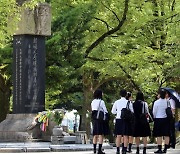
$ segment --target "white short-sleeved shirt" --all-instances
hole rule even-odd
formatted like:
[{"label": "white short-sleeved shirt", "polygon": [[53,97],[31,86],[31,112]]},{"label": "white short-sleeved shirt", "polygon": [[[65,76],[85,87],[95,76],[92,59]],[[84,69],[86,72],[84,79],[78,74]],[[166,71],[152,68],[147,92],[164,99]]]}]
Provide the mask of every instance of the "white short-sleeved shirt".
[{"label": "white short-sleeved shirt", "polygon": [[100,104],[100,110],[105,112],[108,113],[107,109],[103,100],[99,99],[94,99],[91,104],[91,107],[92,111],[97,110],[98,110]]},{"label": "white short-sleeved shirt", "polygon": [[[123,96],[122,98],[114,102],[116,103],[113,104],[112,111],[111,109],[112,114],[116,114],[116,119],[121,119],[121,110],[124,108],[126,108],[128,100],[126,100]],[[130,101],[129,107],[132,112],[134,112],[133,107],[131,102]]]},{"label": "white short-sleeved shirt", "polygon": [[[143,102],[145,106],[145,112],[149,113],[149,110],[147,102]],[[141,110],[144,111],[144,109]],[[144,113],[143,111],[142,113]]]},{"label": "white short-sleeved shirt", "polygon": [[166,100],[169,101],[172,109],[175,109],[175,101],[173,99],[169,98]]},{"label": "white short-sleeved shirt", "polygon": [[167,100],[165,99],[159,98],[161,99],[159,99],[154,102],[153,109],[153,114],[154,118],[166,118],[167,117],[166,112],[167,111],[165,111],[168,106],[167,104]]}]

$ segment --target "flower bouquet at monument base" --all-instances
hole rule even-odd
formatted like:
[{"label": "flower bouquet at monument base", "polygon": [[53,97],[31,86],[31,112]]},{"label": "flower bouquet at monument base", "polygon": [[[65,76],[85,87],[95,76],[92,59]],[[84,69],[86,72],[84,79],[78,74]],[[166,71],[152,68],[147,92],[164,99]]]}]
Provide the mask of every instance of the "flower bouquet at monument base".
[{"label": "flower bouquet at monument base", "polygon": [[50,120],[56,123],[56,125],[60,125],[63,119],[65,113],[64,110],[60,109],[55,109],[51,111],[50,110],[48,111],[43,111],[38,113],[35,117],[32,123],[32,125],[27,129],[29,130],[34,128],[35,126],[40,125],[40,127],[42,131],[46,131],[46,129],[49,124]]}]

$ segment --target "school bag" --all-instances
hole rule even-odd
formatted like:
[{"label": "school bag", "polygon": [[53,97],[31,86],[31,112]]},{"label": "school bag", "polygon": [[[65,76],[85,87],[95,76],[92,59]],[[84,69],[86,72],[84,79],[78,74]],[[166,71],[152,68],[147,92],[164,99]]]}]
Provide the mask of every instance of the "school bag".
[{"label": "school bag", "polygon": [[147,123],[147,112],[145,108],[145,104],[146,103],[142,102],[143,104],[142,109],[142,113],[140,115],[140,123],[144,125],[145,124]]},{"label": "school bag", "polygon": [[171,102],[167,101],[167,107],[165,111],[166,111],[167,118],[170,120],[174,119],[173,118],[173,115],[170,103]]},{"label": "school bag", "polygon": [[122,108],[121,113],[121,119],[125,120],[126,121],[131,121],[135,118],[134,117],[133,111],[132,113],[129,107],[130,101],[128,101],[126,107],[127,108]]}]

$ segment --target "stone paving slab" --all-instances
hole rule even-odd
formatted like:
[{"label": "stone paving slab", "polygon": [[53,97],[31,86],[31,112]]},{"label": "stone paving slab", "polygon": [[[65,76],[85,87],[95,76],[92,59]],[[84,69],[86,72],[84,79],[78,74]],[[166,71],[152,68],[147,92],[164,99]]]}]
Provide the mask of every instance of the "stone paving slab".
[{"label": "stone paving slab", "polygon": [[[11,143],[7,142],[9,143],[0,143],[0,153],[14,153],[31,152],[60,152],[85,151],[92,151],[93,149],[93,148],[92,144],[68,144],[58,145],[54,145],[49,142],[25,142],[15,143]],[[108,150],[113,149],[113,146],[108,144],[109,143],[103,143],[103,149]],[[157,148],[157,144],[148,144],[147,147],[147,149],[155,149]],[[136,147],[137,146],[133,145],[132,149],[135,149]],[[142,150],[143,145],[141,143],[140,147]],[[178,146],[177,147],[178,149]]]},{"label": "stone paving slab", "polygon": [[27,148],[25,152],[51,152],[51,148],[35,148],[31,147],[33,148]]},{"label": "stone paving slab", "polygon": [[23,148],[17,148],[13,147],[15,148],[0,148],[0,153],[18,153],[25,152],[25,149]]},{"label": "stone paving slab", "polygon": [[[0,143],[0,153],[10,153],[29,152],[55,152],[72,151],[85,151],[92,150],[93,148],[92,144],[69,144],[57,145],[53,145],[49,142],[33,142],[35,143],[28,142],[30,143],[26,142],[26,143],[21,142],[19,143]],[[104,149],[112,149],[113,147],[107,143],[104,143],[103,146]]]}]

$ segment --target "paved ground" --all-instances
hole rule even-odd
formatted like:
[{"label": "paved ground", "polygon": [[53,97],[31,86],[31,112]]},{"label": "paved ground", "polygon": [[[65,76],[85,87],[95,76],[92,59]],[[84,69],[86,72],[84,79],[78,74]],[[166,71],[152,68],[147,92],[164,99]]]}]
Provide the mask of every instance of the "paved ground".
[{"label": "paved ground", "polygon": [[[6,153],[19,153],[38,154],[50,154],[48,153],[57,154],[93,154],[92,149],[92,144],[72,144],[54,145],[50,144],[50,142],[22,142],[20,143],[0,143],[0,152],[1,154]],[[104,143],[103,146],[104,150],[106,154],[115,154],[116,152],[116,148],[114,148],[107,143]],[[153,154],[156,149],[157,145],[155,144],[148,144],[147,148],[147,154]],[[177,149],[168,149],[168,150],[167,154],[180,154],[180,145],[175,148]],[[135,151],[135,147],[133,144],[133,150],[132,154],[135,154],[136,150]],[[141,146],[141,150],[142,148],[142,144]],[[142,154],[142,149],[141,152]]]},{"label": "paved ground", "polygon": [[[80,151],[76,152],[73,151],[69,152],[32,152],[27,154],[93,154],[93,152],[91,151]],[[168,154],[180,154],[180,149],[169,149],[167,153]],[[105,153],[108,154],[115,154],[116,152],[116,150],[114,149],[105,149]],[[147,154],[154,154],[155,149],[148,149],[147,152]],[[134,151],[130,154],[135,154],[135,150],[132,150]],[[8,153],[3,153],[6,154]],[[142,152],[140,153],[142,154]],[[3,154],[2,152],[1,154]]]}]

